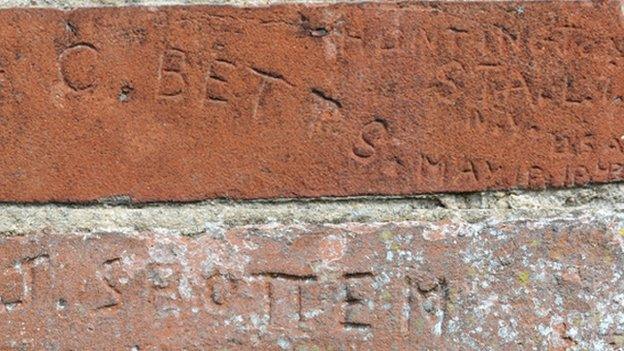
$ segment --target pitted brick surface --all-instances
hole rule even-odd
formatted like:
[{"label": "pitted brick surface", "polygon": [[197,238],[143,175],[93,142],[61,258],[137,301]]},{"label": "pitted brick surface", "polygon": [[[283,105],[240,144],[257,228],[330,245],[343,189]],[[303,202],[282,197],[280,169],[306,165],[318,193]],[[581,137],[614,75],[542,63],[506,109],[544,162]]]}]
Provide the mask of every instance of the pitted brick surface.
[{"label": "pitted brick surface", "polygon": [[348,4],[313,6],[284,5],[265,8],[189,7],[83,9],[71,11],[10,9],[0,12],[0,201],[88,201],[119,196],[137,201],[192,200],[217,197],[240,198],[301,197],[465,191],[489,189],[559,187],[624,179],[624,123],[621,117],[624,112],[624,31],[619,1],[604,2],[466,3],[422,3]]},{"label": "pitted brick surface", "polygon": [[157,233],[129,236],[118,234],[88,235],[44,234],[0,240],[0,347],[9,350],[361,350],[511,350],[616,349],[624,345],[624,303],[622,215],[615,215],[599,219],[569,220],[513,221],[485,224],[425,222],[291,226],[277,225],[252,226],[210,231],[193,238]]}]

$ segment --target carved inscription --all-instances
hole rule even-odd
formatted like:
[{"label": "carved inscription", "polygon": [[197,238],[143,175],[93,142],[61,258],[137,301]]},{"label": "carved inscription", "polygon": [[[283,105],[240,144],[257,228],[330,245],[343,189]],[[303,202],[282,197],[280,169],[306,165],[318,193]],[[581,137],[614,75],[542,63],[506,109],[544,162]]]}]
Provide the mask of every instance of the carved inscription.
[{"label": "carved inscription", "polygon": [[238,281],[232,277],[219,273],[215,273],[212,277],[208,278],[208,285],[211,301],[217,305],[222,306],[232,303],[232,296],[238,292]]},{"label": "carved inscription", "polygon": [[220,104],[224,104],[231,100],[232,94],[228,85],[231,76],[236,69],[236,65],[225,60],[215,60],[210,67],[209,72],[206,78],[206,101],[209,103]]},{"label": "carved inscription", "polygon": [[[517,344],[499,331],[511,325],[519,333],[551,341],[530,323],[525,325],[508,322],[519,312],[539,319],[542,311],[530,306],[511,305],[515,301],[525,301],[527,292],[542,286],[547,291],[563,287],[574,292],[565,298],[591,304],[595,297],[578,300],[577,292],[585,291],[575,268],[589,256],[610,273],[615,258],[605,261],[605,247],[619,250],[619,224],[609,218],[595,222],[557,219],[535,223],[523,221],[460,225],[446,221],[323,224],[319,225],[251,225],[226,229],[211,229],[194,237],[157,233],[122,235],[115,233],[84,236],[61,234],[7,237],[0,241],[0,332],[7,337],[0,339],[0,348],[32,341],[31,349],[44,349],[49,342],[61,349],[79,349],[84,340],[123,349],[177,349],[180,344],[190,349],[299,349],[313,346],[338,349],[409,350],[414,347],[439,350],[453,349],[462,336],[471,335],[485,348],[495,337],[499,344]],[[541,260],[552,256],[568,269],[550,268],[545,271],[557,279],[540,280],[544,267],[537,270],[526,265],[526,251]],[[57,338],[68,326],[86,333],[78,338]],[[587,255],[560,255],[560,248],[576,247],[580,244]],[[617,290],[619,281],[609,276],[602,282]],[[556,291],[539,298],[554,301],[562,295]],[[482,278],[483,267],[501,276]],[[479,341],[479,327],[492,336]],[[548,253],[540,248],[540,243],[554,247]],[[481,318],[488,313],[495,316],[490,320]],[[620,308],[616,300],[611,308]]]},{"label": "carved inscription", "polygon": [[2,278],[2,289],[0,293],[0,297],[2,302],[5,306],[17,304],[22,302],[24,298],[24,292],[23,275],[16,269],[9,269],[4,272]]},{"label": "carved inscription", "polygon": [[185,71],[187,63],[187,56],[185,52],[179,49],[168,49],[161,57],[161,61],[159,73],[159,97],[164,98],[182,98],[186,92],[188,81]]},{"label": "carved inscription", "polygon": [[375,119],[375,120],[367,124],[362,128],[361,139],[356,144],[353,149],[354,154],[358,157],[363,158],[371,158],[376,152],[375,148],[382,140],[388,136],[388,129],[387,122],[382,119]]},{"label": "carved inscription", "polygon": [[102,265],[103,271],[101,278],[102,283],[109,295],[103,303],[96,307],[97,310],[107,310],[118,306],[121,302],[120,280],[119,279],[121,268],[121,258],[114,258],[105,261]]},{"label": "carved inscription", "polygon": [[310,138],[326,137],[327,135],[340,136],[345,121],[345,117],[342,112],[343,110],[343,105],[339,98],[331,95],[327,89],[317,87],[313,87],[310,91],[313,98],[312,108],[308,115],[304,117],[307,126],[306,137]]},{"label": "carved inscription", "polygon": [[367,272],[363,273],[355,273],[345,274],[345,294],[346,294],[344,310],[344,327],[348,329],[367,329],[372,327],[372,321],[374,313],[374,300],[375,292],[373,286],[372,273]]},{"label": "carved inscription", "polygon": [[431,338],[440,337],[446,327],[448,311],[449,295],[450,293],[448,284],[445,279],[438,279],[428,274],[416,275],[416,278],[410,277],[406,278],[407,295],[406,316],[405,320],[406,324],[404,331],[408,335],[421,339],[424,344],[432,344],[436,343]]},{"label": "carved inscription", "polygon": [[[351,236],[343,234],[294,236],[291,245],[275,251],[282,244],[274,241],[267,242],[243,232],[238,243],[251,261],[243,272],[237,265],[225,264],[224,249],[203,252],[201,247],[210,247],[220,241],[203,237],[197,242],[176,238],[174,242],[151,242],[139,248],[130,243],[120,256],[99,250],[123,238],[90,240],[86,244],[77,239],[68,246],[53,246],[59,251],[21,259],[6,269],[0,277],[0,313],[10,313],[12,319],[35,310],[42,311],[51,310],[56,319],[81,314],[90,320],[115,321],[139,309],[145,317],[159,323],[177,323],[188,318],[208,318],[209,322],[201,327],[220,331],[212,337],[229,345],[245,347],[257,335],[277,343],[280,335],[288,335],[281,343],[291,342],[298,338],[305,341],[311,334],[321,342],[323,333],[342,344],[377,348],[388,334],[396,345],[416,342],[433,347],[437,341],[432,341],[431,337],[439,337],[447,327],[450,288],[447,281],[407,268],[399,275],[381,259],[374,273],[370,266],[372,255],[359,256],[360,250],[367,250]],[[64,253],[77,247],[84,251],[87,258],[97,252],[100,264],[76,265]],[[397,243],[405,241],[398,235],[396,244],[387,247],[392,250],[400,250]],[[367,235],[373,247],[378,235]],[[371,252],[382,252],[380,245]],[[259,247],[261,251],[253,251],[250,247]],[[62,279],[65,283],[59,285],[56,279]],[[144,341],[135,345],[148,346]],[[198,243],[198,248],[189,248]]]},{"label": "carved inscription", "polygon": [[[6,309],[11,310],[29,303],[39,295],[45,293],[48,271],[50,264],[50,260],[48,254],[43,254],[32,257],[28,257],[14,263],[12,267],[5,269],[0,280],[0,300]],[[39,290],[44,288],[44,292]]]},{"label": "carved inscription", "polygon": [[73,90],[78,92],[94,88],[96,84],[95,71],[97,63],[98,51],[96,47],[89,43],[80,43],[69,47],[63,51],[59,57],[60,71],[64,82]]},{"label": "carved inscription", "polygon": [[271,325],[280,328],[287,328],[291,327],[295,324],[304,320],[303,309],[304,303],[303,298],[305,289],[318,278],[314,276],[301,276],[279,273],[271,273],[262,273],[262,276],[268,277],[267,288],[267,293],[269,300],[270,321]]},{"label": "carved inscription", "polygon": [[0,103],[1,103],[8,98],[9,92],[9,82],[6,76],[6,72],[4,68],[2,68],[1,63],[0,61]]},{"label": "carved inscription", "polygon": [[[578,155],[589,153],[590,154],[596,152],[596,137],[592,134],[587,134],[580,136],[571,136],[562,132],[551,133],[553,139],[554,149],[553,151],[559,154]],[[616,143],[617,146],[620,143]]]},{"label": "carved inscription", "polygon": [[[0,198],[9,201],[91,201],[124,193],[136,202],[218,198],[250,198],[385,195],[518,188],[564,187],[622,179],[624,120],[624,80],[619,7],[609,1],[586,7],[573,3],[488,4],[432,3],[399,4],[383,3],[335,6],[328,15],[325,6],[303,9],[286,6],[275,14],[267,9],[252,9],[249,17],[236,8],[197,8],[193,19],[173,9],[162,9],[157,20],[145,20],[152,14],[146,9],[120,10],[117,18],[99,9],[85,10],[94,19],[89,22],[68,14],[60,21],[50,21],[46,15],[0,14],[7,30],[27,26],[19,37],[33,38],[28,46],[14,36],[3,36],[6,43],[0,51],[1,152],[14,156],[0,158]],[[57,182],[79,169],[77,183],[92,186],[68,187]],[[44,126],[54,148],[33,141]],[[60,22],[63,37],[55,38],[39,34],[57,31]],[[54,116],[54,123],[34,116]],[[38,172],[56,167],[58,172]],[[85,23],[108,23],[93,27]],[[47,51],[57,56],[42,57]]]},{"label": "carved inscription", "polygon": [[255,67],[251,67],[250,69],[252,73],[259,77],[261,80],[258,89],[256,99],[252,107],[252,113],[251,118],[255,119],[258,113],[259,108],[264,104],[264,99],[267,86],[273,82],[276,82],[284,84],[289,87],[292,87],[292,84],[287,81],[281,74],[267,70]]}]

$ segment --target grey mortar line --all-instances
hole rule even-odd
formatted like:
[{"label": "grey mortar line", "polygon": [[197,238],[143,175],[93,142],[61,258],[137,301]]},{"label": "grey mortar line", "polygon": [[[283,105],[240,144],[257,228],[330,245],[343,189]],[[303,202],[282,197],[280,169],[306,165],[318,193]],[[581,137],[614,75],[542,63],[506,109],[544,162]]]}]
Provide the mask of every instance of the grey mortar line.
[{"label": "grey mortar line", "polygon": [[39,232],[80,233],[109,232],[134,233],[152,231],[158,231],[184,235],[195,235],[226,228],[249,225],[293,224],[324,224],[417,221],[441,221],[463,223],[552,219],[571,219],[585,217],[618,217],[624,214],[624,183],[613,183],[579,188],[532,191],[519,190],[507,191],[491,191],[463,194],[442,194],[407,197],[377,197],[302,199],[285,199],[254,201],[239,201],[217,200],[189,203],[159,203],[138,205],[128,204],[26,204],[8,203],[0,204],[0,236],[22,235]]}]

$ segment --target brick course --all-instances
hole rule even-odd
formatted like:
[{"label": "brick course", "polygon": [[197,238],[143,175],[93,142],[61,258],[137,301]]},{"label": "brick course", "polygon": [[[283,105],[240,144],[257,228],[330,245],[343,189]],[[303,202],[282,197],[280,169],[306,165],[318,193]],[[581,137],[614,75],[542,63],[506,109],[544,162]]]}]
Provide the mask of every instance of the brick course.
[{"label": "brick course", "polygon": [[621,180],[624,172],[623,71],[624,36],[619,1],[598,2],[472,3],[413,2],[323,5],[283,5],[264,8],[209,7],[205,6],[104,8],[63,11],[48,9],[1,9],[0,15],[0,201],[90,201],[121,196],[137,202],[201,199],[223,197],[240,199],[381,194],[392,195],[492,189],[560,187]]},{"label": "brick course", "polygon": [[252,350],[426,350],[541,349],[562,350],[568,347],[595,349],[600,344],[614,348],[621,347],[624,328],[622,225],[624,219],[619,214],[606,217],[590,216],[576,219],[524,220],[486,223],[412,222],[377,224],[301,225],[263,225],[209,230],[200,236],[186,237],[154,232],[133,235],[48,233],[0,240],[0,347],[11,350]]}]

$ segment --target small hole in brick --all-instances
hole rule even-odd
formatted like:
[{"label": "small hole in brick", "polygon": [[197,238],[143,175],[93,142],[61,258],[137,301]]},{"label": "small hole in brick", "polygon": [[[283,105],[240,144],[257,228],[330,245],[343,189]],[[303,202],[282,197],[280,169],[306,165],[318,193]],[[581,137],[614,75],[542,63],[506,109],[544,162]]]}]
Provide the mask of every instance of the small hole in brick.
[{"label": "small hole in brick", "polygon": [[59,310],[63,310],[67,308],[68,304],[68,302],[63,298],[62,298],[57,301],[57,309]]},{"label": "small hole in brick", "polygon": [[70,21],[66,21],[65,23],[65,27],[67,31],[75,35],[79,34],[78,33],[78,28],[74,23]]},{"label": "small hole in brick", "polygon": [[309,31],[310,35],[313,37],[323,37],[329,34],[329,31],[325,28],[324,28],[320,27],[322,28],[313,29]]},{"label": "small hole in brick", "polygon": [[131,98],[134,91],[134,89],[131,85],[127,84],[124,84],[121,88],[118,96],[118,100],[121,102],[128,102]]}]

